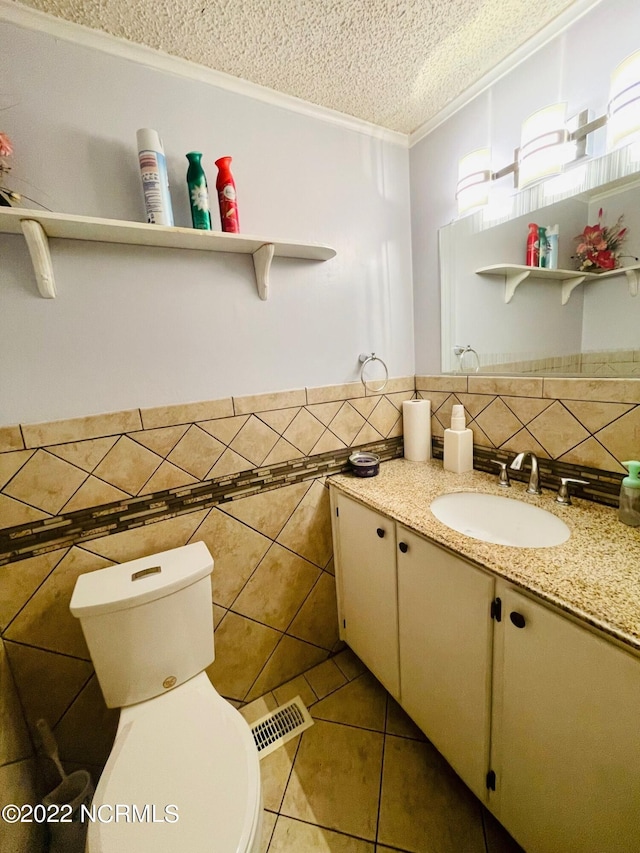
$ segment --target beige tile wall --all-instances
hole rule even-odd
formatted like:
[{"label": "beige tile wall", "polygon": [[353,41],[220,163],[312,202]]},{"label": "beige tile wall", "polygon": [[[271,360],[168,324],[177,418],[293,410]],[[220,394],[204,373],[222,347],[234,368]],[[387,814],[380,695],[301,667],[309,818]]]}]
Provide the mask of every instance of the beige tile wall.
[{"label": "beige tile wall", "polygon": [[482,373],[498,374],[502,373],[553,374],[586,374],[591,377],[595,376],[605,378],[627,377],[640,378],[640,350],[628,350],[597,351],[534,359],[514,361],[496,356],[488,356],[489,363],[482,363],[481,368]]},{"label": "beige tile wall", "polygon": [[[37,791],[35,762],[33,749],[11,673],[2,641],[0,639],[0,808],[8,804],[23,805],[36,805],[40,799]],[[3,820],[0,826],[0,846],[2,850],[29,851],[36,853],[44,853],[45,841],[42,824],[22,822],[9,823]]]},{"label": "beige tile wall", "polygon": [[[476,445],[514,450],[532,449],[542,455],[619,473],[622,460],[640,457],[640,381],[470,376],[421,376],[392,380],[382,394],[368,395],[360,383],[86,417],[68,421],[0,428],[0,528],[245,470],[402,434],[401,404],[415,394],[432,400],[432,433],[442,435],[454,403],[465,404]],[[213,598],[217,658],[208,671],[219,692],[239,703],[258,697],[328,658],[338,645],[327,489],[322,478],[243,498],[0,567],[0,631],[29,727],[44,715],[56,731],[64,760],[99,770],[110,748],[118,716],[105,708],[79,627],[67,607],[78,574],[203,538],[214,555]]]},{"label": "beige tile wall", "polygon": [[[253,699],[327,659],[339,646],[332,558],[328,490],[323,479],[317,478],[61,549],[0,567],[0,631],[31,732],[39,716],[47,717],[57,736],[64,761],[99,771],[111,747],[118,714],[105,709],[79,625],[67,609],[78,574],[198,540],[205,541],[214,557],[213,592],[216,657],[208,672],[219,693],[239,703]],[[117,413],[0,430],[0,528],[99,505],[268,465],[401,435],[401,402],[414,396],[414,377],[390,380],[384,394],[369,395],[360,383]]]},{"label": "beige tile wall", "polygon": [[451,407],[459,402],[465,406],[469,426],[473,432],[475,445],[512,451],[532,450],[542,457],[613,472],[624,472],[623,461],[640,458],[640,381],[633,379],[595,379],[543,377],[500,377],[471,375],[467,376],[416,376],[417,396],[430,399],[432,404],[432,435],[441,437],[450,423]]}]

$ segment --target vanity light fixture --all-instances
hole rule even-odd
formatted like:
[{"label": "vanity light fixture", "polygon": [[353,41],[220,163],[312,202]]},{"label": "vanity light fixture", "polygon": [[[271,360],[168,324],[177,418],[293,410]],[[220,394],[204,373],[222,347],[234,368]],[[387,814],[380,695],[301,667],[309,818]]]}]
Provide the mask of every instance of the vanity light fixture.
[{"label": "vanity light fixture", "polygon": [[513,173],[513,187],[521,188],[548,175],[561,173],[568,163],[579,160],[587,154],[587,135],[606,124],[606,115],[590,122],[587,109],[565,121],[566,104],[558,104],[540,111],[529,117],[523,126],[522,147],[514,150],[514,161],[496,172],[489,171],[490,149],[480,149],[465,156],[459,162],[459,177],[456,193],[459,215],[473,208],[491,204],[489,193],[491,183]]},{"label": "vanity light fixture", "polygon": [[625,59],[612,73],[607,121],[607,147],[611,150],[636,141],[640,138],[640,50]]},{"label": "vanity light fixture", "polygon": [[[587,146],[589,135],[600,128],[607,127],[607,146],[609,150],[629,145],[629,159],[634,162],[640,159],[640,50],[629,56],[617,66],[612,75],[607,113],[591,120],[587,109],[566,120],[566,103],[554,104],[537,111],[527,118],[522,127],[520,148],[514,151],[514,162],[495,172],[491,172],[489,164],[489,149],[480,149],[465,156],[459,163],[459,177],[456,193],[459,214],[486,205],[489,200],[489,188],[492,182],[513,173],[515,188],[522,188],[542,179],[563,173],[567,165],[588,156]],[[559,190],[553,188],[552,195]]]},{"label": "vanity light fixture", "polygon": [[489,196],[489,187],[492,176],[490,165],[490,149],[482,148],[468,154],[459,161],[456,197],[458,204],[458,213],[461,214],[471,209],[487,204]]},{"label": "vanity light fixture", "polygon": [[519,167],[518,188],[524,187],[541,178],[560,173],[567,162],[569,162],[575,150],[575,145],[571,143],[569,131],[566,126],[566,103],[559,103],[544,108],[534,113],[526,119],[522,126],[521,143],[519,154]]}]

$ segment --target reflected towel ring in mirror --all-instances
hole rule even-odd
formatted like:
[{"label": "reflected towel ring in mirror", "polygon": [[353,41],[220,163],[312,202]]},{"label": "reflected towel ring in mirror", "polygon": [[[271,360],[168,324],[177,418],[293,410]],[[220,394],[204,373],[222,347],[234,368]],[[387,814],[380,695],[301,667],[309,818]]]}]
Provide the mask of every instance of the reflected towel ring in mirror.
[{"label": "reflected towel ring in mirror", "polygon": [[[388,369],[384,361],[378,357],[374,353],[368,354],[362,352],[359,356],[359,360],[362,365],[360,378],[366,390],[376,393],[381,392],[386,386],[389,376]],[[380,362],[385,372],[385,377],[380,387],[375,388],[367,386],[367,381],[364,376],[365,369],[368,364],[375,361]]]},{"label": "reflected towel ring in mirror", "polygon": [[[470,345],[464,346],[455,345],[454,348],[454,353],[458,358],[460,372],[473,372],[478,373],[480,365],[479,361],[479,357],[477,353]],[[465,371],[463,363],[464,361],[464,357],[467,353],[471,353],[474,358],[475,356],[475,369]]]}]

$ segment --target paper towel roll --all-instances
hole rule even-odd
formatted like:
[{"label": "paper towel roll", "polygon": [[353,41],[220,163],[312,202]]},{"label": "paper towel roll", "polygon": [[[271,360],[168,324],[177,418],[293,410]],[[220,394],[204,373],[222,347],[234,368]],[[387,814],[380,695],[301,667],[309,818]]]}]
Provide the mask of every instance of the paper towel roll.
[{"label": "paper towel roll", "polygon": [[402,403],[404,442],[404,457],[411,461],[425,462],[431,458],[431,400],[409,400]]}]

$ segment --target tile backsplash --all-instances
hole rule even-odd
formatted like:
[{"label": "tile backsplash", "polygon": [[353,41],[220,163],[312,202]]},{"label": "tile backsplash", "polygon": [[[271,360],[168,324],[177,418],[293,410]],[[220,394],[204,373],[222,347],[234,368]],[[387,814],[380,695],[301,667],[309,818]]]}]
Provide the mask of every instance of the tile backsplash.
[{"label": "tile backsplash", "polygon": [[547,377],[498,377],[474,375],[416,376],[417,396],[432,399],[432,435],[442,437],[450,422],[452,404],[462,403],[467,413],[468,425],[474,432],[474,446],[499,449],[514,454],[523,450],[533,450],[539,457],[610,472],[626,473],[622,461],[640,457],[640,381],[633,379],[594,379]]},{"label": "tile backsplash", "polygon": [[199,540],[205,541],[214,557],[213,589],[216,659],[207,671],[219,692],[237,704],[253,699],[318,664],[339,649],[328,494],[326,475],[344,469],[351,446],[372,445],[386,458],[401,453],[401,403],[415,395],[414,377],[390,380],[384,394],[367,394],[362,383],[249,396],[0,429],[0,630],[31,734],[39,717],[45,716],[55,731],[63,760],[99,773],[112,744],[118,713],[105,708],[80,627],[67,608],[78,574]]},{"label": "tile backsplash", "polygon": [[480,358],[480,369],[483,374],[511,374],[515,373],[530,374],[571,374],[576,375],[585,374],[591,377],[627,377],[640,378],[640,349],[633,350],[611,350],[580,352],[542,358],[532,357],[524,359],[502,354],[483,354]]},{"label": "tile backsplash", "polygon": [[621,461],[640,456],[640,382],[633,380],[438,375],[391,379],[383,394],[368,394],[360,383],[280,392],[0,428],[0,631],[29,731],[41,715],[53,726],[65,761],[99,771],[112,743],[118,713],[105,708],[78,623],[67,608],[78,574],[202,539],[214,555],[213,591],[216,657],[208,672],[218,691],[238,704],[259,696],[325,660],[339,649],[326,476],[344,466],[351,446],[374,445],[387,459],[402,452],[402,402],[416,395],[431,399],[434,447],[449,424],[452,404],[465,405],[478,459],[530,449],[550,464],[588,467],[616,485],[624,472]]}]

